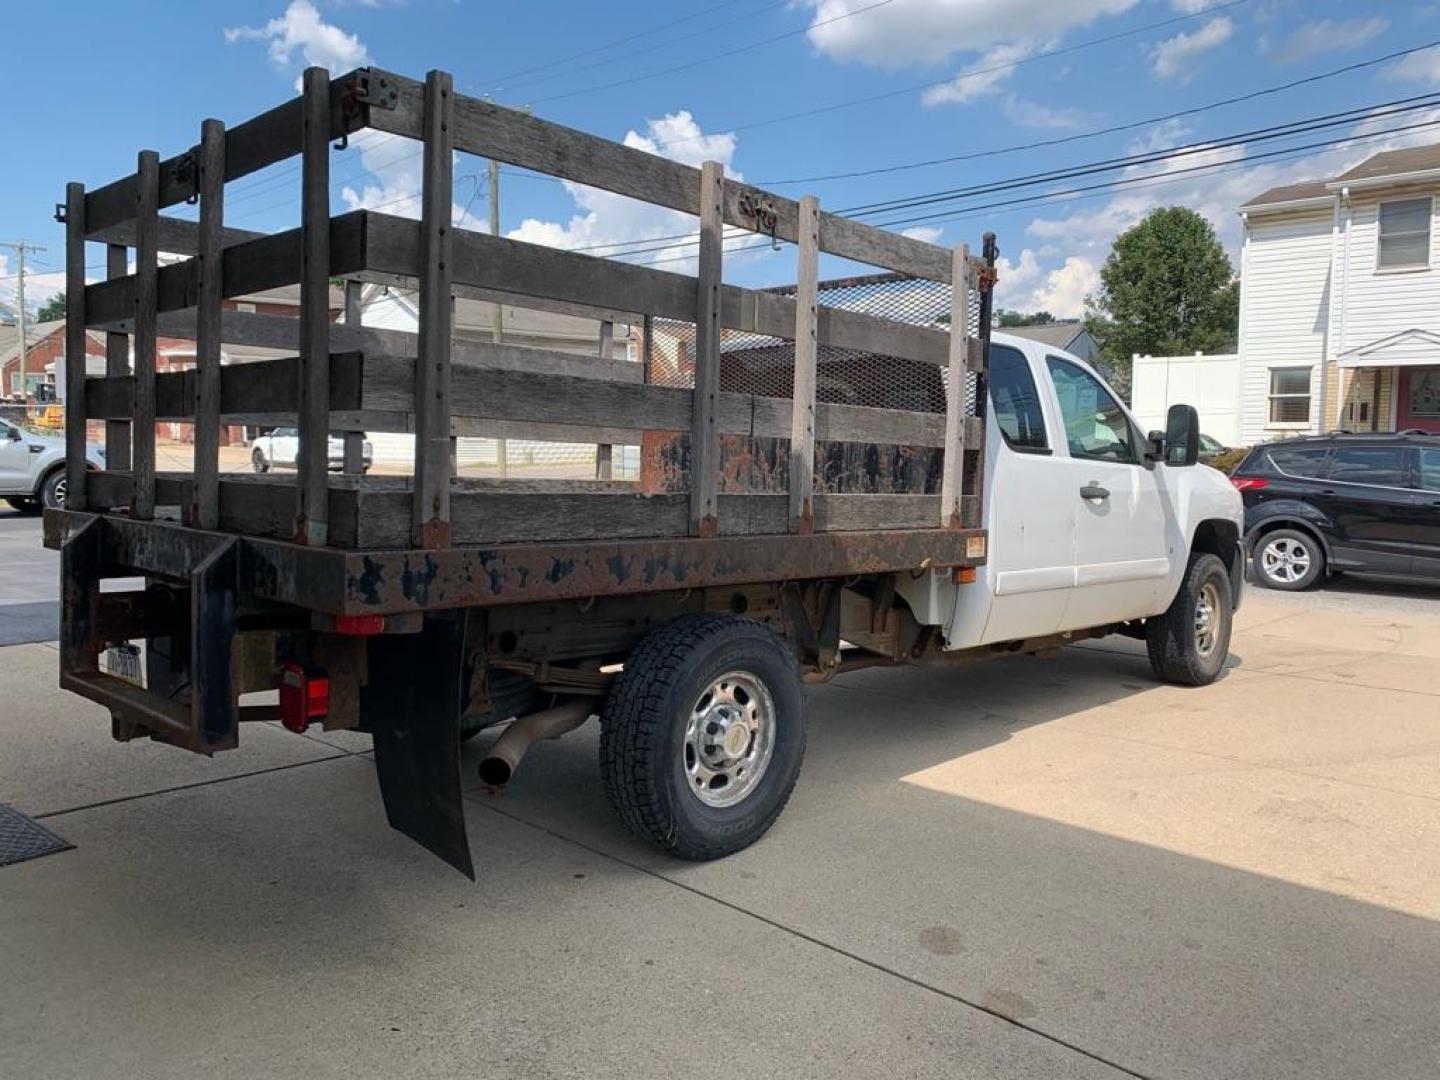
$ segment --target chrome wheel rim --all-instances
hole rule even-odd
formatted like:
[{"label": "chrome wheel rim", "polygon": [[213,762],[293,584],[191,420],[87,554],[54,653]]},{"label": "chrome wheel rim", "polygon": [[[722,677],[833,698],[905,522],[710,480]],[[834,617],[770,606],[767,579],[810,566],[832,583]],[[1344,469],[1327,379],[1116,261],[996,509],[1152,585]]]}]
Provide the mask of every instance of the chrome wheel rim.
[{"label": "chrome wheel rim", "polygon": [[1197,601],[1194,620],[1194,631],[1196,651],[1203,658],[1209,658],[1216,650],[1222,617],[1219,591],[1213,582],[1207,582],[1201,587]]},{"label": "chrome wheel rim", "polygon": [[1305,578],[1311,567],[1312,557],[1307,545],[1287,536],[1267,541],[1261,552],[1261,571],[1271,580],[1286,584],[1293,584]]},{"label": "chrome wheel rim", "polygon": [[774,750],[776,720],[773,699],[763,682],[745,671],[731,671],[716,678],[698,697],[688,717],[681,753],[688,788],[701,803],[716,808],[735,806],[754,790],[768,769]]},{"label": "chrome wheel rim", "polygon": [[53,487],[53,497],[56,507],[63,508],[65,504],[67,488],[67,480],[61,477]]}]

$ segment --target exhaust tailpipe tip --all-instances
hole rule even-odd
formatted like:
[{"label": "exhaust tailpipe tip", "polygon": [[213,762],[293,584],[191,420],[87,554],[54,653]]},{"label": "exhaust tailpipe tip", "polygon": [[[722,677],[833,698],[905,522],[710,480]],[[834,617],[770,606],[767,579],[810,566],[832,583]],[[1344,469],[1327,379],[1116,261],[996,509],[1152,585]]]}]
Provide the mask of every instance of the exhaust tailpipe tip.
[{"label": "exhaust tailpipe tip", "polygon": [[491,748],[489,753],[479,766],[479,778],[489,786],[498,787],[509,782],[530,745],[538,739],[554,739],[584,724],[592,714],[594,702],[591,698],[575,698],[550,708],[515,719]]}]

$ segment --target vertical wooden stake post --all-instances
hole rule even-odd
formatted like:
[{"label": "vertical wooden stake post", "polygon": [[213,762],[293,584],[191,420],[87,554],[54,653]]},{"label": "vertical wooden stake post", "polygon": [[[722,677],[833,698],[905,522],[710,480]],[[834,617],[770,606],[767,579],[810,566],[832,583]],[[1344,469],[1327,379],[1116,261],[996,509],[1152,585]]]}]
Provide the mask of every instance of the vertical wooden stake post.
[{"label": "vertical wooden stake post", "polygon": [[[72,182],[67,185],[65,212],[66,238],[66,284],[67,294],[65,340],[66,425],[65,429],[66,479],[65,505],[67,509],[84,510],[86,506],[86,412],[85,391],[87,340],[85,321],[85,190],[82,184]],[[22,357],[25,343],[20,341]],[[22,400],[26,389],[22,385]]]},{"label": "vertical wooden stake post", "polygon": [[700,236],[697,275],[697,304],[694,389],[691,434],[691,494],[688,531],[695,536],[712,537],[718,534],[718,492],[720,465],[720,445],[718,423],[719,372],[720,364],[723,198],[724,171],[721,163],[709,160],[702,165],[700,188]]},{"label": "vertical wooden stake post", "polygon": [[962,523],[961,503],[963,486],[966,419],[964,412],[966,375],[969,363],[968,333],[970,300],[970,270],[968,244],[954,247],[952,263],[952,300],[950,316],[950,338],[946,374],[946,417],[941,498],[941,527],[960,528]]},{"label": "vertical wooden stake post", "polygon": [[[123,420],[107,420],[105,426],[106,469],[112,471],[129,471],[131,466],[130,437],[130,422]],[[130,375],[130,336],[123,332],[108,332],[106,336],[106,375],[113,377]],[[107,249],[107,279],[114,280],[128,275],[128,248],[123,244],[108,244]]]},{"label": "vertical wooden stake post", "polygon": [[330,109],[329,76],[325,68],[311,67],[303,73],[302,110],[302,160],[300,380],[299,388],[296,543],[323,547],[328,540],[329,350],[329,157]]},{"label": "vertical wooden stake post", "polygon": [[446,547],[451,543],[450,482],[452,473],[450,427],[450,361],[452,310],[452,172],[454,95],[451,75],[433,70],[427,76],[424,93],[421,258],[419,285],[419,333],[415,396],[416,452],[412,523],[413,541],[422,548]]},{"label": "vertical wooden stake post", "polygon": [[132,481],[131,514],[138,519],[147,520],[154,516],[156,453],[155,449],[157,308],[159,165],[158,153],[149,150],[140,152],[137,165],[138,195],[135,231],[136,267],[135,305],[133,319],[134,367],[134,396],[132,438]]},{"label": "vertical wooden stake post", "polygon": [[200,201],[197,265],[196,361],[197,365],[194,434],[194,478],[191,507],[187,508],[190,523],[201,529],[212,530],[218,526],[219,484],[220,373],[223,230],[223,199],[225,172],[225,131],[222,122],[210,118],[203,122],[197,163],[197,189]]},{"label": "vertical wooden stake post", "polygon": [[[345,431],[342,436],[343,446],[342,472],[349,475],[360,475],[364,472],[363,453],[364,431]],[[363,285],[360,281],[346,280],[344,287],[344,321],[347,328],[358,330],[362,323],[361,304]]]},{"label": "vertical wooden stake post", "polygon": [[806,195],[800,201],[797,227],[798,253],[792,406],[789,469],[789,530],[804,535],[813,532],[816,377],[818,346],[818,299],[819,207],[817,197]]}]

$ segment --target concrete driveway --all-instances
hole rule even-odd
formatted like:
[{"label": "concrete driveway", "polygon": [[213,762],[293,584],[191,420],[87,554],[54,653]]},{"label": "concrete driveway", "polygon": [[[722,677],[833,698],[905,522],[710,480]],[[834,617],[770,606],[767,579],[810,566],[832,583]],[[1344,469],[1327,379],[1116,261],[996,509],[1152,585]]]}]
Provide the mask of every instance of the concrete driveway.
[{"label": "concrete driveway", "polygon": [[0,797],[38,815],[76,849],[0,870],[0,1074],[19,1077],[823,1077],[1434,1078],[1440,1070],[1440,592],[1346,583],[1309,595],[1249,592],[1227,677],[1204,691],[1157,686],[1134,643],[1110,639],[1045,661],[1020,658],[962,671],[863,671],[814,692],[807,764],[790,807],[764,842],[719,864],[677,864],[625,836],[607,810],[596,772],[594,727],[538,748],[503,794],[472,788],[466,807],[480,881],[474,886],[385,827],[363,736],[297,737],[270,726],[247,729],[243,749],[207,761],[151,744],[114,745],[100,709],[54,690],[55,650],[41,643],[0,649]]}]

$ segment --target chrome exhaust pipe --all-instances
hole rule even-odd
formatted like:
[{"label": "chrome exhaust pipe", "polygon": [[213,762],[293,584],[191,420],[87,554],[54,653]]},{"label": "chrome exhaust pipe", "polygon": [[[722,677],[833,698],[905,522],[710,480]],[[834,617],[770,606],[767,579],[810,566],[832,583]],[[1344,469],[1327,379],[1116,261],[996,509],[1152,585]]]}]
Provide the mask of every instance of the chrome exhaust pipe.
[{"label": "chrome exhaust pipe", "polygon": [[594,699],[575,698],[548,709],[528,714],[513,721],[492,747],[486,757],[479,765],[479,776],[483,782],[498,787],[508,782],[530,746],[536,740],[557,738],[583,725],[593,713]]}]

